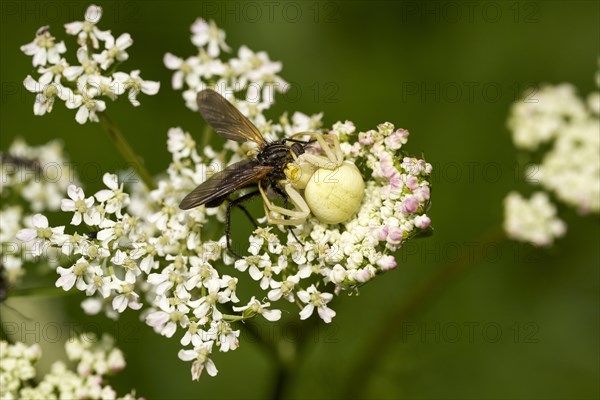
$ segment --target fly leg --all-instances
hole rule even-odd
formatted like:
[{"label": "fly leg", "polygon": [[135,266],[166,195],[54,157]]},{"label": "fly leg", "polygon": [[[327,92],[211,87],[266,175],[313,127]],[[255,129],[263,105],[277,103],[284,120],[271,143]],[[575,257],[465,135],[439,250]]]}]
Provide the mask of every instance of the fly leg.
[{"label": "fly leg", "polygon": [[[231,209],[234,207],[239,207],[245,212],[248,217],[252,219],[249,212],[240,204],[258,195],[260,190],[255,190],[240,197],[228,203],[226,211],[226,217],[225,230],[227,246],[228,250],[238,259],[243,257],[233,250],[233,246],[231,244],[230,232],[231,224]],[[256,225],[253,220],[254,225]]]}]

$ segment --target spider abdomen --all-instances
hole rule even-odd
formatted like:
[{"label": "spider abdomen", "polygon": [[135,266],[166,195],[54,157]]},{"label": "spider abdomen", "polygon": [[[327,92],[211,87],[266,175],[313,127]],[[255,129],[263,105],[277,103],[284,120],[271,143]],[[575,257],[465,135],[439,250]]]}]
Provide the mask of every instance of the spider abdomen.
[{"label": "spider abdomen", "polygon": [[345,162],[334,170],[320,169],[316,171],[307,183],[304,194],[305,199],[311,211],[319,221],[328,224],[335,224],[343,222],[349,219],[360,207],[364,194],[364,182],[359,170],[355,165],[349,162]]}]

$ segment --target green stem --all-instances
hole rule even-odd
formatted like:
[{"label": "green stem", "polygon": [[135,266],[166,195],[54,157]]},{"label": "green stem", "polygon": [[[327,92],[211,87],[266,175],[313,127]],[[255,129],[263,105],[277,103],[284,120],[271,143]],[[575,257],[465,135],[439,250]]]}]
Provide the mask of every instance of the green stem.
[{"label": "green stem", "polygon": [[[431,302],[459,275],[478,263],[482,256],[481,252],[478,258],[473,259],[467,254],[463,255],[460,259],[454,262],[450,262],[440,269],[436,274],[414,291],[410,297],[392,309],[388,316],[383,321],[393,321],[396,326],[407,320]],[[383,358],[389,351],[397,337],[397,331],[390,328],[389,324],[384,323],[364,342],[366,343],[357,360],[353,365],[343,388],[342,398],[361,398],[371,375],[377,372],[377,367]],[[503,232],[494,232],[484,236],[480,242],[485,244],[492,243],[496,244],[505,238]],[[362,381],[360,385],[355,384]]]},{"label": "green stem", "polygon": [[233,314],[233,310],[231,304],[225,304],[224,307],[228,310],[229,314],[222,314],[228,317],[238,318],[238,321],[241,321],[240,328],[242,330],[250,336],[271,356],[277,361],[277,352],[272,342],[265,337],[264,336],[252,321],[252,319],[245,320],[239,316]]},{"label": "green stem", "polygon": [[253,317],[255,316],[247,317],[240,315],[222,314],[222,316],[223,320],[232,322],[235,321],[242,321]]},{"label": "green stem", "polygon": [[142,162],[140,158],[131,147],[120,130],[118,128],[112,121],[105,112],[101,113],[98,113],[99,121],[102,126],[106,131],[113,142],[125,160],[133,167],[148,189],[152,190],[156,188],[156,186],[151,175]]},{"label": "green stem", "polygon": [[[314,338],[314,331],[320,326],[322,322],[320,318],[314,316],[301,324],[301,329],[303,333],[295,342],[290,342],[282,338],[280,340],[280,344],[277,348],[277,361],[273,389],[271,395],[271,399],[278,400],[289,396],[289,388],[294,384],[294,380],[298,373],[296,373],[300,366],[301,358],[297,355],[307,355],[306,347],[310,338]],[[292,348],[286,345],[292,345]]]}]

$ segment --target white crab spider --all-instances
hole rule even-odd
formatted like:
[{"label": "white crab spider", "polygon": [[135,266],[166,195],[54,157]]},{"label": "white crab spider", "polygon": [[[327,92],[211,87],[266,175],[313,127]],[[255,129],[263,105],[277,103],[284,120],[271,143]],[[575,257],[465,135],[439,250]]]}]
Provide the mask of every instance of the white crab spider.
[{"label": "white crab spider", "polygon": [[[259,183],[259,189],[263,202],[268,223],[280,225],[298,225],[303,224],[311,213],[321,222],[327,224],[336,224],[348,220],[359,208],[364,195],[364,182],[358,169],[353,163],[345,161],[336,135],[324,135],[312,132],[302,132],[293,136],[308,136],[314,138],[318,143],[326,156],[304,153],[298,156],[294,155],[295,161],[287,165],[285,172],[287,179],[280,182],[284,192],[288,197],[293,209],[278,206],[272,203]],[[333,144],[333,149],[324,138],[331,137]],[[299,190],[304,190],[304,197],[300,194]]]}]

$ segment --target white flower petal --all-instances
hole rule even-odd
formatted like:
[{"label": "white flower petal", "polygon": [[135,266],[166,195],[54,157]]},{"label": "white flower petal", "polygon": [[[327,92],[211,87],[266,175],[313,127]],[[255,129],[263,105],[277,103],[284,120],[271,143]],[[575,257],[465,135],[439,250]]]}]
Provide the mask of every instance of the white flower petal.
[{"label": "white flower petal", "polygon": [[77,21],[69,23],[68,23],[64,25],[67,34],[72,35],[76,35],[82,30],[83,26],[83,22]]},{"label": "white flower petal", "polygon": [[300,319],[303,320],[304,320],[310,317],[312,314],[314,310],[314,306],[312,304],[308,304],[301,310],[300,315]]},{"label": "white flower petal", "polygon": [[211,359],[208,359],[206,363],[206,370],[209,375],[214,377],[215,376],[217,375],[218,371],[214,363]]},{"label": "white flower petal", "polygon": [[269,321],[278,321],[281,317],[281,310],[264,310],[262,313],[263,317]]},{"label": "white flower petal", "polygon": [[170,53],[166,53],[163,58],[163,62],[168,69],[175,70],[179,69],[183,62],[184,61],[180,58]]},{"label": "white flower petal", "polygon": [[158,93],[160,86],[160,82],[150,81],[143,81],[142,84],[141,89],[144,94],[150,95],[154,95]]},{"label": "white flower petal", "polygon": [[322,306],[317,309],[318,313],[321,318],[326,323],[330,323],[333,317],[335,317],[336,313],[335,311],[331,309],[326,306]]},{"label": "white flower petal", "polygon": [[33,93],[37,93],[41,91],[43,87],[29,75],[27,75],[27,76],[23,82],[24,85],[27,90]]},{"label": "white flower petal", "polygon": [[27,229],[22,229],[17,232],[16,237],[18,239],[22,241],[23,242],[29,242],[34,240],[37,236],[37,231],[36,229],[26,228]]},{"label": "white flower petal", "polygon": [[87,122],[89,115],[89,109],[84,105],[80,107],[79,108],[75,118],[78,123],[83,125]]},{"label": "white flower petal", "polygon": [[40,214],[35,214],[32,218],[32,222],[35,227],[38,228],[47,228],[48,226],[48,220],[44,215]]}]

